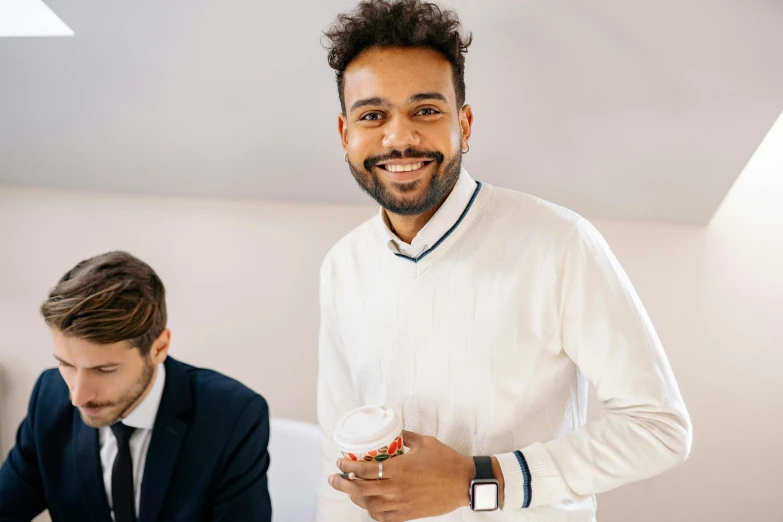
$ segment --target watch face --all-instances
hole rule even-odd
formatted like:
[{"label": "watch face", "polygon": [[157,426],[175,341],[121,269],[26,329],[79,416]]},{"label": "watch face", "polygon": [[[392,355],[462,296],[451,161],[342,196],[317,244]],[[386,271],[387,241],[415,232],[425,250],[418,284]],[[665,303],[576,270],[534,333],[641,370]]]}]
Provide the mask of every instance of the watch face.
[{"label": "watch face", "polygon": [[492,511],[498,509],[498,485],[494,483],[489,483],[485,484],[473,484],[473,511]]}]

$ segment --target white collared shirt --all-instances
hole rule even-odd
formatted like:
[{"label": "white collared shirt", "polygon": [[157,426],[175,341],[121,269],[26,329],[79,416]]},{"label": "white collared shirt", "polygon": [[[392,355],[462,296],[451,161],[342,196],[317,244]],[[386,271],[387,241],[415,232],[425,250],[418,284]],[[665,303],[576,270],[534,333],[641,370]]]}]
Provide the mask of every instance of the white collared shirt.
[{"label": "white collared shirt", "polygon": [[381,208],[381,216],[386,226],[389,238],[388,246],[394,252],[399,253],[411,258],[416,258],[434,246],[453,226],[457,222],[472,198],[476,190],[477,184],[470,176],[466,170],[462,168],[457,182],[451,192],[438,210],[422,229],[418,233],[409,244],[398,237],[393,231],[385,210]]},{"label": "white collared shirt", "polygon": [[[166,378],[164,364],[158,364],[157,373],[152,388],[146,396],[122,421],[125,425],[136,428],[129,441],[133,468],[133,479],[136,513],[138,518],[140,503],[141,484],[144,473],[146,457],[150,442],[153,428],[162,396]],[[112,469],[118,450],[117,441],[110,427],[102,427],[99,431],[100,454],[104,485],[113,520],[114,516],[112,502]]]}]

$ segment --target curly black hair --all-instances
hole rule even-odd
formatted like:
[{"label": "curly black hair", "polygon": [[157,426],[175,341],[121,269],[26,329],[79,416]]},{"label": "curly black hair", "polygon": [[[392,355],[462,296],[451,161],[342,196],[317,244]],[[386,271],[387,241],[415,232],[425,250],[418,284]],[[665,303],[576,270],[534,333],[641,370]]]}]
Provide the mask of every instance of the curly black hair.
[{"label": "curly black hair", "polygon": [[465,84],[464,79],[465,55],[472,40],[472,34],[464,36],[460,33],[460,22],[456,12],[442,9],[436,4],[419,0],[363,0],[353,12],[338,15],[336,23],[324,33],[329,42],[326,46],[329,51],[328,58],[329,65],[335,70],[339,96],[343,113],[346,112],[344,93],[344,71],[352,60],[363,51],[374,46],[430,48],[440,53],[451,63],[458,108],[465,103]]}]

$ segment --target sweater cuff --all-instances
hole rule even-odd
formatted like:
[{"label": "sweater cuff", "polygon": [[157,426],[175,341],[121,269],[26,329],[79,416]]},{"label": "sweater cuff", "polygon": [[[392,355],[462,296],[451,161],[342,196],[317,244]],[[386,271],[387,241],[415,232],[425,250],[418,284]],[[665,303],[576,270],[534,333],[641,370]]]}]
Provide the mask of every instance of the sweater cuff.
[{"label": "sweater cuff", "polygon": [[536,507],[561,502],[573,496],[567,488],[558,468],[543,443],[535,443],[520,451],[524,456],[529,470],[532,492],[529,507]]},{"label": "sweater cuff", "polygon": [[528,506],[530,502],[530,475],[524,457],[519,451],[515,452],[495,455],[502,470],[504,482],[504,494],[503,511],[513,511]]}]

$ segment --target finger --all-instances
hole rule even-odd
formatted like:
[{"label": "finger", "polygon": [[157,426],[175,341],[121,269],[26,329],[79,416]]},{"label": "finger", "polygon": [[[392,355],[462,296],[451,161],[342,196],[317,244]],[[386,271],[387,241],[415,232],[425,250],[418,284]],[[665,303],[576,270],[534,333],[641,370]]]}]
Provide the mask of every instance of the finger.
[{"label": "finger", "polygon": [[360,495],[360,490],[359,483],[349,480],[344,479],[339,475],[331,475],[329,478],[329,483],[335,490],[340,491],[349,495],[352,497]]},{"label": "finger", "polygon": [[392,501],[387,497],[378,495],[374,490],[372,481],[365,481],[361,480],[355,482],[343,479],[340,475],[334,475],[330,477],[330,485],[336,490],[348,494],[349,499],[356,505],[368,512],[372,509],[380,514],[398,508],[398,503]]},{"label": "finger", "polygon": [[384,496],[375,496],[371,497],[365,497],[365,508],[369,513],[383,514],[387,514],[398,511],[402,507],[399,501],[393,500],[392,498]]},{"label": "finger", "polygon": [[[356,477],[365,480],[377,480],[379,476],[379,462],[374,462],[354,461],[350,459],[338,459],[337,464],[338,468],[345,473],[354,473]],[[384,478],[390,478],[389,472],[390,470],[390,462],[388,460],[384,462],[383,473]]]},{"label": "finger", "polygon": [[381,515],[399,511],[401,505],[399,501],[394,500],[390,497],[386,496],[354,496],[351,499],[355,504],[370,513]]},{"label": "finger", "polygon": [[404,522],[407,520],[414,520],[411,518],[405,518],[401,516],[399,511],[376,512],[370,511],[368,513],[370,517],[374,520],[378,522]]},{"label": "finger", "polygon": [[415,449],[421,445],[423,440],[423,436],[416,433],[403,430],[403,444],[412,450]]},{"label": "finger", "polygon": [[329,482],[332,487],[337,490],[348,494],[352,496],[358,496],[365,497],[385,495],[390,492],[387,481],[355,480],[348,480],[344,478],[339,474],[330,476]]}]

